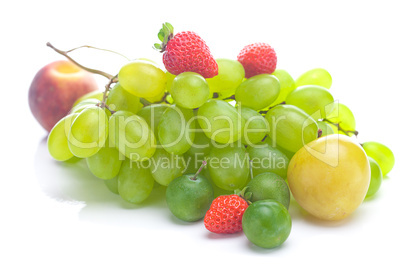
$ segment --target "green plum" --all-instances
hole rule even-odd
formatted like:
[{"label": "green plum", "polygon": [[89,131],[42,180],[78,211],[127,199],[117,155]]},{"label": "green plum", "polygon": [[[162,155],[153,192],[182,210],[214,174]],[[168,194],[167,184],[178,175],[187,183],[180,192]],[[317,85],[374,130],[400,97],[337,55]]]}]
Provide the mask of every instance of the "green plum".
[{"label": "green plum", "polygon": [[242,225],[244,233],[250,242],[262,248],[273,248],[278,246],[285,242],[291,232],[292,222],[288,210],[280,203],[274,200],[261,200],[251,204],[244,213],[242,220]]},{"label": "green plum", "polygon": [[199,174],[206,164],[205,160],[200,169],[194,174],[188,174],[175,178],[168,186],[166,190],[166,200],[168,207],[172,214],[181,220],[189,222],[197,221],[203,218],[206,212],[209,208],[213,200],[214,196],[213,188],[209,181],[203,176]]},{"label": "green plum", "polygon": [[223,148],[213,147],[210,152],[208,160],[208,169],[211,177],[216,186],[223,189],[228,191],[232,191],[243,187],[247,184],[249,176],[249,163],[247,155],[245,146],[237,143],[233,143]]},{"label": "green plum", "polygon": [[285,180],[278,175],[274,173],[270,172],[266,172],[258,175],[252,179],[250,181],[247,186],[245,193],[251,193],[250,201],[255,202],[261,200],[272,199],[277,201],[284,205],[288,210],[290,201],[290,193],[289,188]]}]

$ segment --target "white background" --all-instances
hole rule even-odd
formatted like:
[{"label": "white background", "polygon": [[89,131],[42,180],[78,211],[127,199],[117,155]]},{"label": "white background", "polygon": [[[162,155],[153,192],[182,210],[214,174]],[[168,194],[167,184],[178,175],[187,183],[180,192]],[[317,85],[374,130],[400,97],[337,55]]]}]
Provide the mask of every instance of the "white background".
[{"label": "white background", "polygon": [[[178,267],[194,267],[221,264],[231,264],[268,267],[289,267],[293,265],[309,265],[313,267],[380,265],[393,268],[401,265],[400,251],[401,229],[400,211],[402,182],[399,161],[401,154],[400,129],[400,107],[402,63],[401,20],[399,1],[199,1],[101,1],[36,1],[8,1],[1,4],[0,26],[2,35],[0,55],[2,80],[1,169],[0,204],[1,208],[0,237],[0,267],[133,267],[141,264],[147,267],[174,264]],[[187,224],[173,218],[167,208],[164,200],[155,194],[144,205],[138,206],[127,204],[107,190],[103,183],[89,174],[84,162],[75,166],[63,165],[52,160],[46,151],[46,133],[33,118],[29,110],[27,97],[30,81],[42,66],[62,58],[44,45],[48,40],[61,49],[68,49],[81,45],[89,45],[116,50],[132,58],[146,57],[160,62],[161,55],[151,48],[161,24],[166,21],[172,22],[176,31],[193,30],[204,38],[216,58],[226,57],[234,59],[243,46],[258,41],[267,42],[275,48],[278,56],[278,67],[288,70],[295,78],[303,72],[316,67],[326,68],[333,76],[333,85],[331,91],[336,99],[350,107],[355,114],[360,142],[373,140],[385,143],[394,150],[397,164],[374,199],[367,201],[348,219],[333,223],[321,222],[302,214],[294,204],[290,210],[294,225],[290,237],[281,247],[271,250],[264,250],[251,245],[243,234],[223,236],[211,234],[203,226],[202,222]],[[105,52],[84,50],[73,55],[85,65],[115,74],[125,59]],[[101,88],[107,81],[100,77],[99,84]]]}]

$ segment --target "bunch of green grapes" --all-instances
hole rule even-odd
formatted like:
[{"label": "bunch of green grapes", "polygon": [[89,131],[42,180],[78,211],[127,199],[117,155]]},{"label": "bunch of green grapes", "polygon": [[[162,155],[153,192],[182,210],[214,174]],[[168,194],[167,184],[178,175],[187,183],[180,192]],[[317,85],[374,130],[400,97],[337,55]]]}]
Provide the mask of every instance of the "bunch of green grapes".
[{"label": "bunch of green grapes", "polygon": [[[287,71],[279,69],[271,74],[261,74],[245,79],[244,67],[237,60],[217,59],[219,71],[217,76],[207,79],[194,72],[185,72],[175,76],[163,70],[149,60],[136,60],[123,66],[105,92],[92,93],[79,99],[68,115],[58,122],[49,134],[48,147],[51,156],[58,161],[66,161],[74,157],[85,158],[89,169],[95,176],[103,180],[109,189],[131,203],[142,203],[151,193],[155,186],[167,187],[174,179],[183,175],[195,173],[205,160],[208,166],[200,172],[211,184],[216,195],[230,193],[247,185],[254,176],[269,173],[286,180],[288,164],[294,154],[312,141],[332,134],[357,135],[355,117],[347,106],[335,100],[330,90],[332,79],[329,73],[321,68],[309,70],[295,80]],[[362,144],[372,164],[373,185],[368,195],[373,195],[378,189],[382,179],[392,168],[395,160],[391,150],[384,145],[372,142]]]},{"label": "bunch of green grapes", "polygon": [[[157,101],[159,96],[164,95],[166,88],[166,73],[148,61],[136,61],[121,68],[119,75],[119,80],[113,87],[109,87],[104,93],[89,94],[77,100],[69,114],[58,122],[51,131],[48,138],[48,149],[52,157],[59,161],[66,161],[74,157],[85,160],[89,169],[93,175],[103,180],[108,188],[113,192],[117,193],[125,200],[132,203],[139,203],[144,201],[150,194],[155,182],[153,173],[160,174],[156,171],[153,171],[150,163],[153,156],[161,154],[157,150],[157,144],[155,130],[155,125],[150,124],[151,118],[155,118],[155,110],[158,118],[167,106],[158,105],[149,113],[144,104]],[[137,77],[132,77],[127,81],[125,73],[136,72]],[[145,75],[152,80],[150,84]],[[136,90],[140,90],[142,94],[137,94]]]}]

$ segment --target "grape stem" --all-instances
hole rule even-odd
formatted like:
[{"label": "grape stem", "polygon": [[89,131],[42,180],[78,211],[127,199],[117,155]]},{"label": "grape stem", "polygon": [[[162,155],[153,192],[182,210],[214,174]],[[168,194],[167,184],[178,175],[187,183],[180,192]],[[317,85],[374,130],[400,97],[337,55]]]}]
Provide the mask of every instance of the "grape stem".
[{"label": "grape stem", "polygon": [[103,92],[103,96],[102,101],[100,105],[101,108],[105,108],[109,110],[112,114],[116,112],[112,110],[111,109],[106,103],[106,100],[108,96],[108,91],[109,93],[112,84],[117,82],[117,75],[116,75],[110,79],[108,83],[105,87],[105,91]]},{"label": "grape stem", "polygon": [[108,109],[112,114],[115,113],[108,105],[106,105],[107,94],[110,90],[112,84],[118,82],[118,75],[114,75],[114,76],[105,72],[99,70],[86,67],[82,65],[70,57],[68,54],[69,53],[78,49],[83,48],[89,48],[101,50],[111,52],[119,55],[129,60],[128,58],[121,54],[111,50],[103,49],[98,48],[86,45],[78,47],[65,51],[63,51],[55,47],[49,42],[47,42],[47,46],[51,48],[58,53],[64,56],[79,67],[91,73],[100,75],[105,77],[109,79],[109,83],[105,86],[105,90],[103,93],[103,97],[101,102],[99,105],[99,107]]},{"label": "grape stem", "polygon": [[98,50],[104,51],[116,54],[124,58],[129,61],[130,61],[130,59],[124,55],[118,52],[111,50],[99,48],[87,45],[82,45],[84,46],[81,46],[71,49],[67,51],[64,52],[69,53],[82,48],[88,48]]},{"label": "grape stem", "polygon": [[147,106],[154,104],[164,103],[162,102],[164,102],[169,104],[166,99],[169,94],[168,92],[165,92],[164,96],[162,97],[160,101],[155,102],[151,102],[143,98],[140,98],[140,102],[142,103],[144,107]]},{"label": "grape stem", "polygon": [[197,172],[195,173],[193,177],[191,177],[191,180],[196,180],[196,178],[200,173],[202,170],[207,164],[208,163],[204,160],[201,165]]},{"label": "grape stem", "polygon": [[318,129],[318,134],[317,135],[319,139],[322,135],[323,133],[324,132],[320,129]]},{"label": "grape stem", "polygon": [[273,108],[279,105],[283,105],[287,103],[284,101],[283,102],[276,104],[270,107],[266,110],[262,110],[258,112],[263,115],[266,114],[267,114],[268,111]]},{"label": "grape stem", "polygon": [[111,112],[111,114],[113,114],[117,111],[112,110],[109,106],[105,104],[105,108]]},{"label": "grape stem", "polygon": [[95,105],[101,108],[104,108],[110,111],[111,114],[113,114],[117,111],[112,110],[109,106],[102,102]]},{"label": "grape stem", "polygon": [[51,48],[56,52],[62,55],[81,68],[91,73],[97,74],[105,77],[110,80],[115,79],[117,79],[117,76],[114,76],[105,72],[98,70],[86,67],[80,64],[69,56],[68,53],[78,48],[73,49],[68,51],[63,51],[55,47],[49,42],[48,41],[46,45]]},{"label": "grape stem", "polygon": [[235,100],[235,95],[233,95],[224,99],[222,100]]},{"label": "grape stem", "polygon": [[147,100],[143,98],[140,98],[141,105],[142,103],[144,107],[147,106],[151,105],[152,103]]},{"label": "grape stem", "polygon": [[356,136],[357,136],[359,132],[356,130],[346,130],[341,127],[339,123],[337,123],[333,122],[328,119],[324,118],[326,119],[321,120],[327,123],[337,127],[339,132],[340,131],[341,131],[347,134],[352,134]]}]

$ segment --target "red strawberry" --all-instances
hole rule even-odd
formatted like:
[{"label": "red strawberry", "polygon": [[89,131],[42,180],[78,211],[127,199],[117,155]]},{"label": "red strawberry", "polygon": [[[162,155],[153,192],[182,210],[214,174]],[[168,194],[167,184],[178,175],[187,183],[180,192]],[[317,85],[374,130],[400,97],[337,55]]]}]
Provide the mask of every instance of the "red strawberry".
[{"label": "red strawberry", "polygon": [[276,68],[277,61],[277,57],[275,52],[273,48],[269,45],[265,43],[255,43],[246,46],[242,49],[238,55],[237,59],[243,66],[245,70],[245,77],[248,78],[256,75],[265,73],[270,74],[274,72]]},{"label": "red strawberry", "polygon": [[183,72],[195,72],[201,75],[205,78],[212,78],[218,74],[218,66],[204,40],[196,33],[189,31],[180,32],[173,36],[173,28],[169,23],[165,23],[158,35],[159,39],[164,43],[160,44],[155,44],[154,47],[164,53],[163,56],[163,62],[167,71],[175,75],[177,75]]},{"label": "red strawberry", "polygon": [[223,195],[216,198],[212,203],[204,218],[204,224],[207,229],[212,232],[217,233],[228,233],[226,234],[242,231],[242,217],[248,205],[247,201],[235,193],[231,195]]}]

